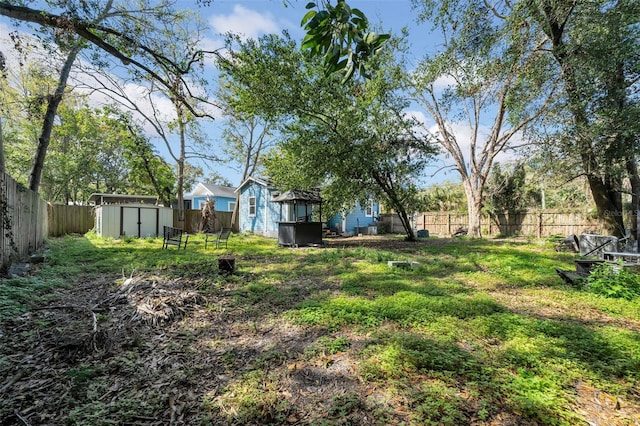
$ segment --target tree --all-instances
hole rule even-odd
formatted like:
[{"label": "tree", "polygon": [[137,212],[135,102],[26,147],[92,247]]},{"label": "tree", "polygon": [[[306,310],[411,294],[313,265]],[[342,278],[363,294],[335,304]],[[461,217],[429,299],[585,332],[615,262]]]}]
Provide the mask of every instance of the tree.
[{"label": "tree", "polygon": [[566,164],[565,169],[577,171],[573,175],[583,174],[587,179],[600,219],[610,234],[620,236],[624,233],[623,208],[623,177],[627,176],[631,185],[633,213],[631,227],[637,236],[637,217],[640,186],[637,164],[640,128],[640,106],[637,95],[640,85],[640,70],[637,53],[640,49],[640,30],[637,24],[640,20],[640,9],[635,1],[626,0],[581,2],[577,1],[557,2],[546,0],[522,2],[522,6],[507,10],[517,20],[522,20],[533,30],[547,37],[544,51],[556,62],[555,74],[561,77],[564,102],[555,115],[554,131],[547,135],[545,150],[557,153],[552,160]]},{"label": "tree", "polygon": [[[196,62],[202,58],[202,51],[192,52],[192,57],[180,62],[168,58],[162,48],[170,44],[159,41],[160,34],[156,29],[159,23],[175,22],[180,16],[171,6],[172,2],[164,1],[152,6],[147,0],[140,0],[140,8],[130,7],[125,9],[114,6],[114,1],[110,0],[103,4],[90,4],[86,2],[65,2],[62,14],[58,15],[42,10],[13,5],[7,2],[0,2],[0,14],[21,21],[36,24],[43,31],[52,30],[48,36],[59,48],[67,53],[56,90],[49,98],[38,146],[34,158],[29,186],[33,190],[38,190],[56,111],[64,93],[71,68],[79,52],[83,49],[92,46],[107,53],[120,60],[126,65],[131,64],[145,76],[152,78],[172,93],[177,102],[185,102],[186,96],[179,89],[185,81],[184,77]],[[43,8],[57,6],[57,3],[43,1]],[[99,62],[104,63],[99,54],[93,57]],[[185,107],[195,113],[189,105]]]},{"label": "tree", "polygon": [[233,185],[229,179],[216,172],[210,172],[204,179],[204,181],[212,184],[217,185],[232,187]]},{"label": "tree", "polygon": [[[62,100],[57,109],[57,119],[52,127],[49,147],[43,170],[41,193],[48,201],[65,203],[86,201],[92,192],[131,192],[142,193],[157,192],[161,200],[171,200],[175,178],[170,169],[160,161],[138,127],[133,124],[130,116],[113,107],[89,108],[84,97],[71,93]],[[43,64],[32,63],[12,71],[10,83],[2,93],[7,107],[12,106],[14,111],[6,129],[6,151],[9,173],[25,185],[29,178],[30,153],[34,152],[38,136],[38,124],[46,110],[48,87],[56,85],[55,76],[50,68]],[[158,186],[151,183],[164,182]],[[162,190],[168,186],[169,192]]]},{"label": "tree", "polygon": [[[175,176],[170,166],[158,157],[149,141],[142,136],[142,130],[134,125],[127,115],[114,108],[107,107],[93,109],[82,103],[75,104],[70,101],[78,99],[69,97],[58,109],[58,123],[53,127],[49,152],[46,161],[40,190],[43,197],[51,202],[72,203],[86,202],[90,194],[98,192],[157,194],[161,203],[169,205],[174,193]],[[10,139],[6,149],[10,158],[16,158],[16,152],[25,151],[20,144],[14,145]],[[20,167],[18,163],[12,163],[10,170],[17,175]]]},{"label": "tree", "polygon": [[504,34],[511,29],[507,26],[497,26],[491,10],[481,1],[457,2],[454,8],[447,1],[439,6],[428,1],[422,4],[423,19],[432,18],[443,31],[444,47],[440,53],[425,58],[413,74],[410,89],[416,102],[423,107],[435,124],[425,130],[432,135],[452,160],[455,168],[460,175],[467,199],[469,219],[468,234],[474,237],[481,237],[480,222],[485,184],[496,157],[511,147],[518,136],[546,112],[554,100],[555,92],[553,81],[540,81],[537,76],[549,67],[545,59],[532,48],[541,41],[524,31],[507,39]]},{"label": "tree", "polygon": [[[5,173],[4,145],[3,139],[2,116],[2,112],[0,109],[0,175]],[[4,54],[0,52],[0,91],[4,94],[6,83],[6,64]],[[3,100],[0,104],[4,105],[5,103]],[[3,183],[3,180],[0,180],[0,183]]]},{"label": "tree", "polygon": [[372,31],[368,31],[369,23],[364,13],[356,8],[351,8],[345,0],[338,0],[334,6],[330,0],[321,0],[320,3],[309,2],[306,7],[309,10],[302,20],[302,26],[307,32],[302,44],[302,49],[317,57],[322,57],[326,74],[340,72],[344,74],[343,82],[348,80],[357,72],[360,76],[368,77],[367,63],[379,52],[386,41],[390,38],[390,34],[378,34]]},{"label": "tree", "polygon": [[[135,74],[131,80],[122,80],[106,70],[93,68],[85,69],[84,83],[87,88],[93,88],[131,112],[141,125],[153,128],[156,135],[162,142],[175,165],[177,180],[175,192],[180,220],[184,220],[184,191],[193,184],[192,179],[202,175],[202,171],[198,174],[189,176],[190,160],[218,161],[218,156],[201,131],[200,120],[211,116],[206,111],[211,104],[206,98],[206,80],[202,74],[202,69],[196,67],[191,70],[188,80],[178,74],[170,75],[176,69],[168,68],[157,71],[166,81],[172,81],[173,86],[170,90],[153,82],[145,87],[134,98],[126,91],[126,83],[139,81],[143,76]],[[180,20],[162,22],[158,24],[156,30],[160,35],[157,41],[150,41],[149,46],[155,49],[164,51],[167,58],[177,63],[186,63],[198,57],[198,46],[201,41],[201,34],[203,27],[197,15],[190,12],[183,12]],[[166,107],[166,100],[170,102],[172,109]],[[183,25],[187,21],[191,25]]]},{"label": "tree", "polygon": [[[536,129],[543,143],[541,148],[552,161],[563,164],[567,180],[581,176],[586,177],[601,221],[610,234],[621,236],[624,232],[623,210],[624,177],[630,181],[633,209],[631,228],[636,228],[640,183],[637,167],[638,142],[640,109],[637,96],[640,80],[637,52],[640,48],[639,28],[640,12],[637,2],[629,0],[601,0],[586,2],[576,0],[560,2],[552,0],[523,0],[513,2],[481,3],[506,30],[500,39],[511,41],[525,34],[540,41],[527,49],[551,62],[551,67],[541,68],[537,78],[539,82],[558,81],[562,100],[546,113],[544,126]],[[449,9],[457,10],[468,2],[452,0],[445,3]],[[431,7],[432,2],[415,2]]]},{"label": "tree", "polygon": [[433,185],[426,189],[420,192],[420,211],[463,211],[466,209],[465,194],[461,184],[449,182],[443,182],[445,183]]},{"label": "tree", "polygon": [[[217,96],[221,108],[223,112],[224,128],[222,136],[225,143],[223,151],[227,159],[238,165],[241,177],[240,182],[262,170],[263,156],[274,144],[272,137],[274,125],[270,119],[263,119],[258,115],[238,110],[233,107],[235,95],[242,92],[243,87],[237,85],[235,80],[226,78],[223,75],[220,80]],[[239,208],[239,193],[238,193],[232,216],[232,224],[236,222]],[[230,37],[226,43],[239,43],[238,37]]]},{"label": "tree", "polygon": [[411,133],[414,122],[402,113],[409,103],[401,96],[402,68],[391,63],[391,53],[376,63],[376,71],[369,81],[341,81],[338,76],[325,74],[321,64],[300,54],[291,40],[270,35],[255,41],[247,41],[229,58],[222,58],[221,66],[228,78],[236,82],[239,88],[231,104],[239,110],[255,113],[266,119],[278,119],[282,141],[266,161],[266,168],[269,175],[281,189],[311,189],[321,185],[331,211],[335,211],[358,200],[363,204],[371,196],[376,197],[398,213],[410,240],[416,239],[410,221],[412,209],[415,205],[417,191],[415,180],[430,152],[427,142]]}]

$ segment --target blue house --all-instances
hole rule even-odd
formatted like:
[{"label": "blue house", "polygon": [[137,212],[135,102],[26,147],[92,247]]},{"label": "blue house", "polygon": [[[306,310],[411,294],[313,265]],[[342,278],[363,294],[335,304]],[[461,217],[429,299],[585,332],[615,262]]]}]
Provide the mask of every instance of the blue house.
[{"label": "blue house", "polygon": [[232,187],[211,184],[210,183],[198,183],[190,195],[191,203],[193,209],[201,210],[204,206],[207,200],[213,200],[215,209],[217,211],[232,212],[234,209],[236,201],[236,195]]},{"label": "blue house", "polygon": [[369,235],[377,233],[376,224],[380,214],[380,203],[370,199],[364,208],[357,201],[353,208],[345,213],[339,213],[330,218],[327,224],[330,230],[342,234],[353,235],[362,234]]},{"label": "blue house", "polygon": [[282,204],[272,201],[273,197],[279,195],[279,193],[268,180],[254,177],[248,177],[235,191],[240,194],[239,201],[240,202],[238,219],[240,232],[249,232],[265,236],[276,238],[278,234],[278,222],[282,220],[280,214]]},{"label": "blue house", "polygon": [[[273,200],[281,194],[268,179],[249,177],[235,190],[240,194],[239,203],[239,232],[249,232],[274,238],[278,238],[279,222],[311,222],[318,212],[318,207],[313,207],[300,204],[294,205],[278,202]],[[338,214],[331,218],[327,223],[330,229],[339,233],[350,235],[359,234],[376,234],[374,227],[380,212],[380,204],[371,200],[363,209],[356,201],[355,208],[345,214]]]}]

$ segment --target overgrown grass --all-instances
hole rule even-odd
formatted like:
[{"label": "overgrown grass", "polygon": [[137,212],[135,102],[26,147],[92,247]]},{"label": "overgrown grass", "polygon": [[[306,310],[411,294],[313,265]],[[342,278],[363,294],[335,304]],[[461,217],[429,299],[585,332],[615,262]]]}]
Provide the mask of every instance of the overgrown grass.
[{"label": "overgrown grass", "polygon": [[[611,299],[612,292],[596,294],[566,285],[555,273],[555,268],[572,268],[573,255],[555,252],[551,243],[486,240],[437,241],[433,239],[396,249],[344,248],[296,249],[278,248],[273,240],[247,235],[231,237],[228,250],[206,251],[198,236],[192,237],[186,250],[160,250],[161,240],[107,240],[89,235],[50,240],[46,265],[29,278],[8,280],[0,284],[0,321],[5,322],[29,308],[49,301],[55,288],[72,286],[98,276],[115,282],[135,272],[161,272],[169,276],[196,281],[204,294],[225,288],[229,296],[229,306],[208,306],[212,313],[224,309],[240,309],[256,321],[284,321],[313,330],[317,337],[302,354],[304,362],[345,352],[357,360],[357,379],[383,390],[386,397],[375,401],[349,392],[334,397],[323,424],[349,424],[349,418],[358,410],[373,412],[380,425],[393,421],[395,410],[403,412],[402,420],[414,425],[457,425],[494,419],[505,413],[538,424],[569,425],[584,422],[574,410],[576,399],[575,383],[582,380],[614,396],[633,400],[640,385],[640,341],[634,328],[640,320],[640,298],[625,292],[623,298]],[[286,369],[274,350],[251,364],[253,368],[235,376],[215,397],[202,396],[203,419],[221,418],[229,424],[258,423],[282,424],[292,413],[291,401],[281,393]],[[81,366],[66,373],[81,402],[84,395],[105,392],[94,367]],[[93,399],[84,402],[98,415],[115,416],[114,411],[147,413],[152,408],[125,404],[109,410]],[[216,257],[224,252],[236,256],[237,274],[222,278],[216,274]],[[420,262],[414,269],[392,269],[387,266],[389,259]],[[231,370],[237,368],[236,353],[229,351],[219,355],[219,361]],[[70,421],[88,425],[92,420],[79,404]],[[603,288],[607,279],[602,274],[598,281]]]}]

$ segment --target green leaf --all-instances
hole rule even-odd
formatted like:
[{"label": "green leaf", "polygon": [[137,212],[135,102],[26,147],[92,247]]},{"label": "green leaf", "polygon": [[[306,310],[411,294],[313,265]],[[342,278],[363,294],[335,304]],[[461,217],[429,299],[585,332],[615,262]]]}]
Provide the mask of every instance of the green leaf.
[{"label": "green leaf", "polygon": [[304,27],[306,23],[314,17],[317,13],[317,11],[313,10],[311,10],[305,14],[301,21],[301,26]]}]

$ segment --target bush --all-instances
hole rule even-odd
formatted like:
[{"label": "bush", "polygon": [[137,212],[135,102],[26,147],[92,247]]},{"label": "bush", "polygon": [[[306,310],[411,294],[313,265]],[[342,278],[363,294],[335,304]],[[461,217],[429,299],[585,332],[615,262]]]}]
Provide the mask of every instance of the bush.
[{"label": "bush", "polygon": [[606,264],[597,265],[586,280],[586,289],[591,292],[613,298],[622,298],[628,300],[632,300],[640,295],[640,274],[626,268],[622,264],[616,265],[611,265]]}]

